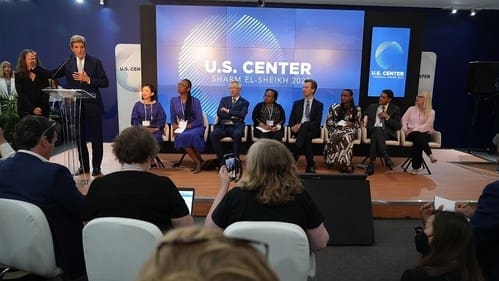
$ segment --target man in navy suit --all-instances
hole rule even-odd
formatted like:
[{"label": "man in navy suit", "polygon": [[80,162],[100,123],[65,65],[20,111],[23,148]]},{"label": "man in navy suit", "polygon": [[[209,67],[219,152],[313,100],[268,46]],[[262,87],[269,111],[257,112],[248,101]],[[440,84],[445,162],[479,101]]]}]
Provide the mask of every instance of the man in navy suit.
[{"label": "man in navy suit", "polygon": [[218,123],[214,125],[214,130],[210,134],[210,141],[215,152],[216,153],[219,166],[224,165],[223,158],[223,150],[219,139],[226,137],[232,137],[233,152],[238,158],[240,153],[241,143],[241,139],[243,135],[245,126],[244,119],[248,112],[249,102],[240,96],[241,90],[241,84],[237,81],[233,81],[229,83],[230,96],[222,98],[218,107],[217,113],[218,119]]},{"label": "man in navy suit", "polygon": [[317,89],[317,81],[310,79],[306,79],[303,84],[303,93],[304,99],[301,99],[294,102],[289,120],[289,124],[292,134],[296,136],[296,142],[294,154],[295,161],[297,161],[301,152],[305,155],[307,163],[306,170],[307,173],[315,173],[315,163],[313,159],[312,143],[311,139],[320,136],[322,113],[323,115],[323,103],[322,103],[314,97]]},{"label": "man in navy suit", "polygon": [[380,95],[378,103],[370,105],[363,115],[368,117],[366,126],[368,135],[371,139],[370,154],[370,161],[366,169],[366,174],[371,175],[374,173],[374,162],[378,153],[378,151],[383,158],[386,166],[391,170],[393,167],[393,163],[387,152],[385,141],[389,139],[397,139],[397,130],[401,130],[401,112],[399,107],[391,102],[393,98],[393,92],[389,89],[384,89]]},{"label": "man in navy suit", "polygon": [[[80,35],[73,35],[70,39],[70,46],[73,53],[63,65],[53,72],[52,77],[57,78],[65,76],[67,81],[67,87],[73,89],[82,89],[97,96],[94,98],[87,98],[79,100],[81,102],[81,110],[76,121],[80,129],[77,135],[80,168],[76,174],[88,173],[90,170],[88,150],[86,144],[86,126],[90,132],[90,138],[92,145],[92,176],[101,176],[101,165],[103,154],[103,136],[102,115],[104,111],[104,107],[99,88],[108,88],[109,82],[100,60],[90,55],[86,54],[86,39]],[[80,108],[79,103],[76,108]]]},{"label": "man in navy suit", "polygon": [[54,149],[57,138],[55,122],[51,122],[45,117],[27,115],[16,126],[14,136],[15,144],[19,149],[14,155],[0,162],[0,198],[14,199],[31,203],[40,207],[47,219],[52,234],[56,264],[63,269],[65,277],[69,279],[77,279],[85,274],[85,268],[82,243],[82,230],[83,226],[80,216],[80,207],[83,197],[77,188],[70,172],[66,167],[48,161]]}]

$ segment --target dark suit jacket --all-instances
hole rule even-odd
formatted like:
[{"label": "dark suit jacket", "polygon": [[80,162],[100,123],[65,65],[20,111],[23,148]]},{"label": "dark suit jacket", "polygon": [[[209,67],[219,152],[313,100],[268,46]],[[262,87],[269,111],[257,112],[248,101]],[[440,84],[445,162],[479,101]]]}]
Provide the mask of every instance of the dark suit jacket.
[{"label": "dark suit jacket", "polygon": [[[310,121],[303,123],[307,123],[310,127],[314,128],[314,135],[320,135],[320,126],[322,118],[323,110],[323,104],[318,99],[314,98],[311,106],[310,113]],[[290,116],[289,123],[290,128],[291,127],[297,124],[301,123],[303,115],[303,111],[305,99],[301,99],[294,102]]]},{"label": "dark suit jacket", "polygon": [[49,72],[40,66],[37,66],[31,71],[37,75],[33,82],[29,77],[21,77],[20,73],[15,73],[15,85],[18,96],[18,103],[17,107],[18,113],[21,117],[28,115],[33,115],[33,110],[37,107],[41,107],[43,116],[48,117],[50,112],[49,101],[49,94],[42,92],[42,88],[47,88],[49,85],[48,78],[49,80]]},{"label": "dark suit jacket", "polygon": [[[222,98],[218,107],[217,114],[219,118],[219,123],[216,125],[222,125],[224,121],[229,120],[233,121],[235,126],[242,127],[245,125],[244,120],[248,112],[249,102],[245,99],[240,96],[236,103],[232,104],[232,96],[227,96]],[[229,113],[222,112],[219,110],[223,107],[227,108],[229,109]]]},{"label": "dark suit jacket", "polygon": [[73,177],[67,168],[58,164],[43,161],[32,155],[18,151],[13,157],[8,158],[0,163],[0,198],[5,198],[19,200],[34,204],[41,208],[45,214],[51,230],[54,244],[56,263],[63,269],[65,273],[74,278],[84,273],[84,264],[82,242],[82,230],[83,226],[80,216],[80,207],[83,197],[76,187]]},{"label": "dark suit jacket", "polygon": [[[392,138],[397,138],[396,131],[401,129],[402,126],[401,121],[401,113],[400,108],[396,105],[391,102],[385,112],[391,117],[387,120],[385,120],[385,130],[387,130]],[[363,116],[368,116],[368,120],[366,126],[368,133],[373,128],[376,121],[376,117],[377,109],[379,105],[378,103],[374,104],[371,104],[364,113]]]},{"label": "dark suit jacket", "polygon": [[107,88],[109,85],[109,81],[100,60],[90,55],[86,54],[84,66],[84,70],[90,78],[90,84],[74,80],[72,74],[77,71],[77,58],[73,55],[71,55],[59,71],[55,70],[51,71],[51,76],[58,78],[65,76],[67,81],[67,88],[76,89],[81,89],[96,95],[96,99],[84,99],[82,104],[95,104],[100,111],[98,114],[102,114],[104,108],[99,88]]}]

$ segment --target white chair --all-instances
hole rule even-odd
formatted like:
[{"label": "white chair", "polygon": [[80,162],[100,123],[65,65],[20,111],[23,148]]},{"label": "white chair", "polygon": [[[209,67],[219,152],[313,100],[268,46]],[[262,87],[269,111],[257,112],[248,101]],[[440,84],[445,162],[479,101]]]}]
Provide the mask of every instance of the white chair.
[{"label": "white chair", "polygon": [[170,124],[165,124],[164,128],[163,129],[162,138],[163,142],[166,142],[170,140]]},{"label": "white chair", "polygon": [[[327,134],[327,129],[323,126],[321,126],[320,131],[320,136],[316,138],[312,138],[312,143],[315,144],[324,144],[325,138],[325,137]],[[295,143],[296,143],[296,137],[292,134],[291,129],[291,127],[287,126],[286,126],[288,138],[288,143],[292,144]]]},{"label": "white chair", "polygon": [[[247,126],[244,126],[243,137],[242,135],[241,142],[244,143],[247,141],[248,136],[248,132]],[[218,116],[216,116],[214,122],[214,124],[210,125],[210,132],[213,132],[214,130],[214,125],[218,124],[219,120]],[[220,138],[220,142],[231,142],[233,141],[231,137],[225,137],[221,139]]]},{"label": "white chair", "polygon": [[[281,140],[281,142],[286,142],[287,138],[287,127],[283,125],[281,129],[283,130],[283,136]],[[253,142],[256,142],[259,138],[255,136],[254,132],[255,128],[254,124],[252,127],[251,125],[251,137]]]},{"label": "white chair", "polygon": [[[367,135],[367,128],[365,127],[365,123],[366,125],[368,120],[367,114],[366,116],[364,116],[363,122],[364,126],[361,127],[361,132],[362,142],[366,144],[371,144],[371,140]],[[401,144],[401,131],[397,129],[396,134],[396,140],[389,139],[385,141],[386,146],[400,146]],[[370,156],[366,156],[363,160],[362,163],[364,163],[369,157]],[[384,161],[381,155],[380,156],[381,161],[384,165]]]},{"label": "white chair", "polygon": [[228,237],[241,238],[255,240],[266,243],[269,247],[268,262],[277,274],[280,280],[293,281],[302,281],[307,280],[310,272],[315,273],[315,258],[311,258],[308,238],[302,228],[294,224],[274,221],[241,221],[230,225],[224,230],[224,235]]},{"label": "white chair", "polygon": [[[429,147],[432,148],[441,148],[441,132],[437,131],[434,131],[432,135],[430,136]],[[406,137],[404,133],[401,133],[401,145],[404,147],[411,147],[415,144],[411,141],[406,140]],[[412,159],[410,155],[401,165],[403,169],[405,173],[412,162]],[[427,170],[428,174],[432,174],[423,156],[422,167]]]},{"label": "white chair", "polygon": [[88,281],[132,281],[136,279],[141,268],[154,251],[157,244],[163,236],[158,227],[148,222],[128,218],[105,217],[92,220],[86,224],[83,230],[83,245]]},{"label": "white chair", "polygon": [[0,263],[12,268],[25,271],[37,275],[48,278],[53,278],[62,274],[62,269],[56,265],[52,236],[46,217],[40,208],[33,204],[19,200],[5,199],[0,198]]}]

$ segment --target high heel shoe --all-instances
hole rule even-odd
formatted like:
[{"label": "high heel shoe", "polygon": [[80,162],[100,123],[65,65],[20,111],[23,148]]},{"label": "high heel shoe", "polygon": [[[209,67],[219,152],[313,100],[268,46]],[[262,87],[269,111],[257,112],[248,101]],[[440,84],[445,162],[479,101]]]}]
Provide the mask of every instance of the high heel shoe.
[{"label": "high heel shoe", "polygon": [[201,162],[197,162],[195,167],[192,171],[193,175],[194,174],[200,173],[201,169]]}]

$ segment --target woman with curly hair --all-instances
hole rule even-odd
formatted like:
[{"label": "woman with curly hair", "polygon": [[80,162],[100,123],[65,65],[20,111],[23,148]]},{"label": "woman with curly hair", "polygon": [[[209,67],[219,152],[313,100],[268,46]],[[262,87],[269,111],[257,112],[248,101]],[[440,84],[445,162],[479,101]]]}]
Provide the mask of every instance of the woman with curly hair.
[{"label": "woman with curly hair", "polygon": [[210,209],[205,222],[206,226],[224,229],[234,222],[241,221],[278,221],[292,223],[297,225],[304,229],[309,239],[312,250],[318,250],[325,247],[330,236],[324,226],[323,217],[318,208],[309,195],[304,189],[303,184],[296,172],[296,164],[291,154],[283,143],[269,139],[260,139],[250,147],[247,156],[247,175],[242,178],[240,185],[229,190],[229,180],[225,166],[220,169],[219,175],[221,182],[221,187]]}]

